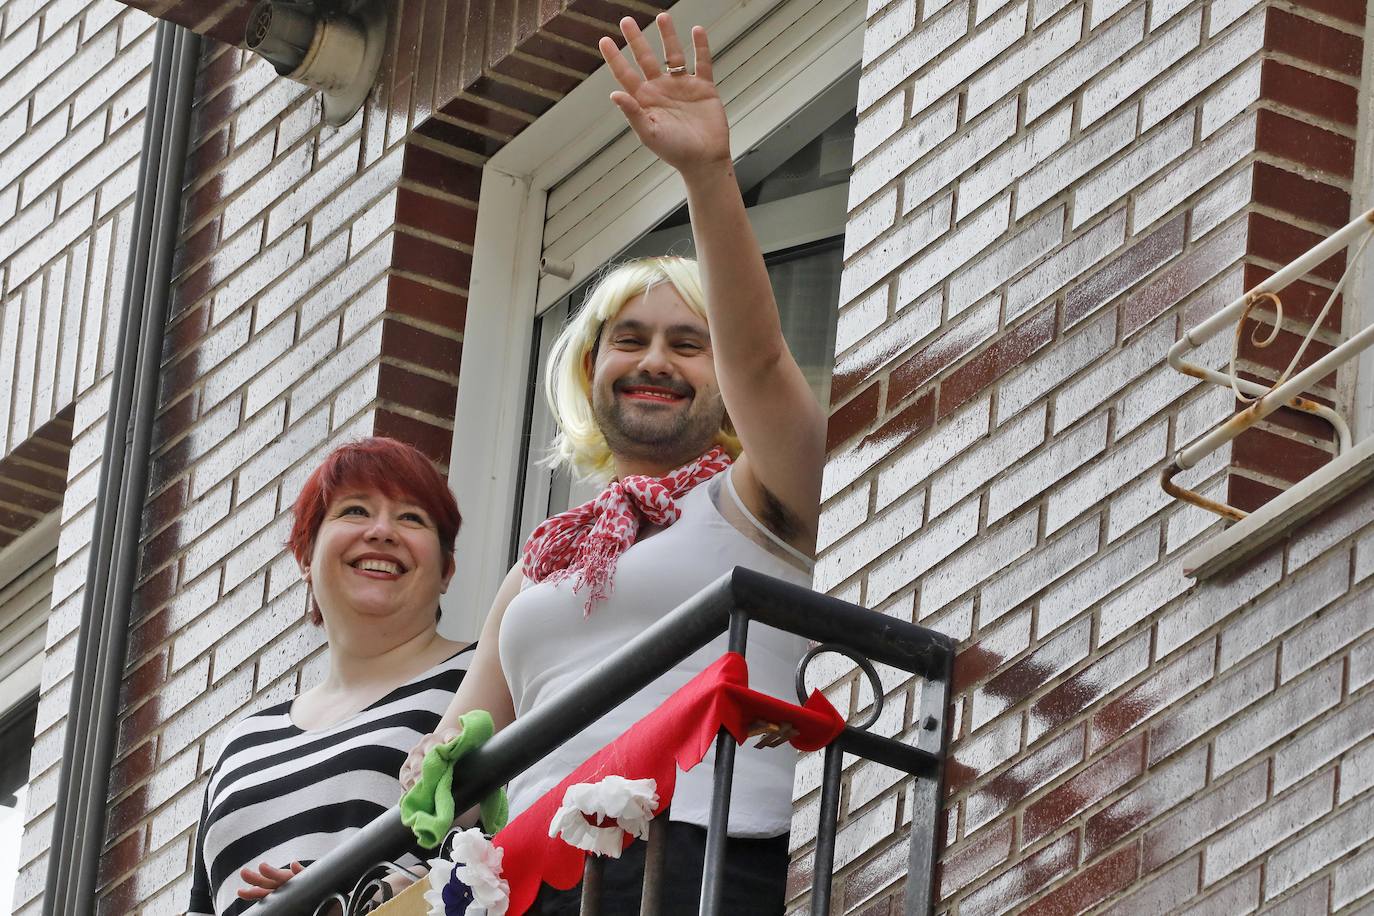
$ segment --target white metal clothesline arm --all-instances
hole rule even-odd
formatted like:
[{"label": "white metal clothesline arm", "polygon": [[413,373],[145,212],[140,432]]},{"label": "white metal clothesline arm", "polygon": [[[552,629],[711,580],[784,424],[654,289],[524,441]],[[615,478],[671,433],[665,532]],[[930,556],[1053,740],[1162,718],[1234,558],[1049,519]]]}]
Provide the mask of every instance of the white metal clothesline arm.
[{"label": "white metal clothesline arm", "polygon": [[[1162,475],[1163,488],[1172,495],[1236,520],[1244,517],[1244,513],[1229,506],[1213,502],[1171,482],[1177,473],[1195,466],[1203,458],[1285,404],[1331,421],[1338,437],[1338,451],[1345,452],[1351,447],[1351,433],[1344,419],[1331,408],[1301,396],[1306,389],[1374,343],[1374,323],[1366,327],[1300,372],[1271,388],[1187,362],[1184,356],[1236,321],[1242,321],[1247,310],[1260,298],[1274,296],[1294,281],[1351,244],[1374,231],[1374,209],[1364,213],[1204,321],[1189,330],[1169,349],[1168,362],[1178,371],[1219,384],[1232,385],[1244,393],[1258,396],[1248,407],[1227,419],[1189,446],[1179,451]],[[1344,282],[1344,276],[1331,295],[1335,297]]]}]

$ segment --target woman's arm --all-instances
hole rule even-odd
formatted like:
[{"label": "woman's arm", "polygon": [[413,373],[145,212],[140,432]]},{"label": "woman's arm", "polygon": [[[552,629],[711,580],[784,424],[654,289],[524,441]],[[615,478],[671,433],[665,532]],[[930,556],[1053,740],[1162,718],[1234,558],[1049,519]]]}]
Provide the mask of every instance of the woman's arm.
[{"label": "woman's arm", "polygon": [[499,731],[514,720],[515,714],[509,688],[501,665],[499,651],[499,631],[507,606],[520,591],[521,575],[518,563],[509,571],[495,597],[479,638],[473,661],[454,696],[433,732],[425,737],[412,749],[400,771],[401,784],[407,790],[418,781],[421,762],[430,748],[447,743],[459,734],[459,721],[462,715],[474,709],[483,709],[490,713],[495,729]]},{"label": "woman's arm", "polygon": [[[608,37],[599,46],[622,90],[610,96],[645,145],[683,176],[710,324],[715,370],[723,398],[745,450],[734,479],[747,506],[788,542],[809,553],[814,547],[821,473],[823,468],[826,418],[783,338],[778,311],[762,254],[748,220],[733,168],[725,112],[713,80],[711,56],[704,28],[692,29],[696,73],[666,73],[633,19],[625,18],[620,25],[640,70],[631,66]],[[666,66],[674,69],[688,64],[669,14],[656,18],[664,43]]]}]

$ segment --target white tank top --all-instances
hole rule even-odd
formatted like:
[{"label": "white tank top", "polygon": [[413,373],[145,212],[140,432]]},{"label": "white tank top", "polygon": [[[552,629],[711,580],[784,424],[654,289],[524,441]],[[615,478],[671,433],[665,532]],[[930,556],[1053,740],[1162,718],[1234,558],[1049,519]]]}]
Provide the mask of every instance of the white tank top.
[{"label": "white tank top", "polygon": [[[583,617],[583,596],[573,594],[570,582],[529,584],[510,603],[499,630],[500,657],[518,718],[567,688],[601,660],[736,565],[809,587],[812,561],[768,531],[740,502],[728,470],[680,498],[681,518],[671,526],[637,542],[619,557],[610,596]],[[512,818],[525,809],[593,754],[616,738],[728,649],[724,633],[511,782],[508,791]],[[740,837],[772,837],[789,830],[796,752],[789,746],[759,750],[751,740],[736,753],[729,835]],[[795,703],[794,670],[808,644],[801,637],[751,622],[746,652],[752,688]],[[713,750],[701,764],[679,777],[671,808],[671,820],[707,826],[712,785]]]}]

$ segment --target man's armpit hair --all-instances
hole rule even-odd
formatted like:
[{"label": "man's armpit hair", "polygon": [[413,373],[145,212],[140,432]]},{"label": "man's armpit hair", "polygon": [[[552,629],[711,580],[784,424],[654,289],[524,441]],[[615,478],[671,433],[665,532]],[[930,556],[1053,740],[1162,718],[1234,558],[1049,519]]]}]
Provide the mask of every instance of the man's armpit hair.
[{"label": "man's armpit hair", "polygon": [[803,533],[800,521],[774,494],[761,484],[758,484],[763,497],[760,517],[760,521],[779,538],[790,543]]}]

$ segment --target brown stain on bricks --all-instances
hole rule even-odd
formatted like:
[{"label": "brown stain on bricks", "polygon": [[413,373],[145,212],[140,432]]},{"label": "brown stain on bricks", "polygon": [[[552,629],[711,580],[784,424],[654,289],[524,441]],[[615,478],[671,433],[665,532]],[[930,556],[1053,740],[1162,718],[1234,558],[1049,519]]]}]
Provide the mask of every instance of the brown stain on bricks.
[{"label": "brown stain on bricks", "polygon": [[832,451],[839,445],[869,426],[877,418],[880,399],[880,384],[875,382],[858,395],[834,410],[830,415],[827,427],[827,451]]},{"label": "brown stain on bricks", "polygon": [[1207,748],[1201,747],[1191,751],[1180,758],[1146,772],[1144,779],[1133,784],[1132,789],[1089,817],[1084,828],[1085,858],[1091,858],[1115,845],[1124,838],[1174,808],[1181,799],[1189,797],[1206,784]]},{"label": "brown stain on bricks", "polygon": [[1027,916],[1047,916],[1051,914],[1069,914],[1085,912],[1126,887],[1140,874],[1140,851],[1138,845],[1131,845],[1096,864],[1080,871],[1071,879],[1023,911]]},{"label": "brown stain on bricks", "polygon": [[1012,851],[1013,837],[1013,823],[1008,819],[979,832],[972,841],[954,851],[946,853],[942,858],[939,867],[939,898],[947,899],[972,882],[1007,860]]},{"label": "brown stain on bricks", "polygon": [[940,395],[938,417],[943,419],[1045,346],[1053,339],[1056,325],[1055,308],[1051,306],[997,338],[988,346],[942,380],[939,389]]},{"label": "brown stain on bricks", "polygon": [[1065,782],[1045,794],[1028,806],[1023,814],[1021,844],[1029,845],[1071,821],[1086,809],[1099,802],[1143,772],[1145,764],[1145,735],[1139,732],[1126,742],[1093,761]]},{"label": "brown stain on bricks", "polygon": [[892,370],[887,391],[887,410],[905,400],[908,396],[954,364],[997,333],[998,309],[995,302],[974,311],[952,326],[931,343]]},{"label": "brown stain on bricks", "polygon": [[1176,305],[1244,256],[1246,252],[1247,227],[1244,220],[1238,220],[1211,235],[1201,244],[1182,254],[1177,261],[1161,271],[1142,288],[1127,297],[1121,309],[1123,336],[1128,336],[1146,325]]},{"label": "brown stain on bricks", "polygon": [[1158,714],[1211,676],[1214,663],[1211,653],[1203,648],[1192,651],[1161,668],[1156,666],[1150,678],[1106,704],[1097,708],[1090,721],[1089,747],[1095,751],[1112,743],[1142,723]]},{"label": "brown stain on bricks", "polygon": [[1069,833],[1029,854],[996,878],[964,897],[960,905],[960,913],[977,913],[1004,912],[1016,910],[1018,904],[1072,871],[1078,860],[1079,840],[1075,833]]},{"label": "brown stain on bricks", "polygon": [[1094,702],[1125,683],[1142,671],[1147,663],[1149,635],[1143,632],[1105,655],[1095,660],[1087,667],[1061,682],[1034,702],[1029,711],[1029,715],[1041,734],[1057,728],[1088,709]]},{"label": "brown stain on bricks", "polygon": [[1065,327],[1072,327],[1136,283],[1147,277],[1183,250],[1186,214],[1180,214],[1132,245],[1122,254],[1067,291],[1064,300]]},{"label": "brown stain on bricks", "polygon": [[880,428],[866,436],[860,442],[860,446],[883,445],[890,451],[915,438],[929,429],[935,422],[935,395],[933,391],[927,391],[906,407],[885,422]]},{"label": "brown stain on bricks", "polygon": [[1091,622],[1085,617],[1076,622],[1068,626],[1050,638],[1042,642],[1027,656],[1000,670],[988,680],[980,692],[999,700],[998,709],[1010,707],[1026,699],[1036,690],[1048,683],[1056,674],[1086,656]]},{"label": "brown stain on bricks", "polygon": [[895,835],[898,841],[890,843],[875,856],[857,867],[844,881],[842,898],[846,912],[852,911],[883,891],[897,884],[906,876],[909,865],[908,844]]}]

